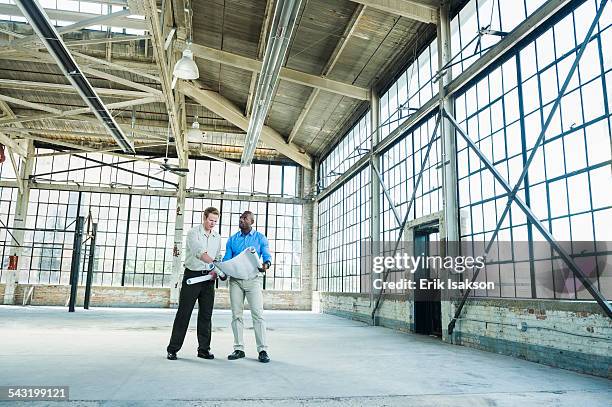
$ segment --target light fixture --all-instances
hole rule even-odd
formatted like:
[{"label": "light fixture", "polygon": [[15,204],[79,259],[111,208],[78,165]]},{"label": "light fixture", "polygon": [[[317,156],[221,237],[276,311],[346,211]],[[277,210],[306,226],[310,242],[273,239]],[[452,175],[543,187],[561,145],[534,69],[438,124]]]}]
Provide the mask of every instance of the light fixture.
[{"label": "light fixture", "polygon": [[[193,53],[191,49],[192,41],[193,19],[193,11],[191,5],[191,1],[185,6],[185,11],[189,16],[189,34],[185,49],[183,50],[181,59],[176,62],[173,71],[174,78],[186,80],[194,80],[199,78],[199,69],[193,58]],[[176,79],[173,80],[173,86],[176,82]]]},{"label": "light fixture", "polygon": [[193,59],[193,53],[190,48],[191,44],[190,42],[187,42],[187,47],[183,50],[182,57],[174,66],[173,75],[177,78],[185,80],[193,80],[199,78],[199,70],[197,65]]},{"label": "light fixture", "polygon": [[241,159],[241,166],[247,166],[251,164],[258,141],[272,102],[278,83],[280,70],[286,58],[292,35],[296,25],[296,18],[301,6],[301,0],[277,0],[262,64],[262,68],[258,78],[254,99],[253,108],[249,122],[245,139],[245,143]]},{"label": "light fixture", "polygon": [[198,121],[198,116],[195,116],[194,121],[192,124],[191,128],[187,130],[186,134],[188,142],[196,143],[200,143],[204,141],[205,139],[205,133],[203,133],[200,129],[200,125]]}]

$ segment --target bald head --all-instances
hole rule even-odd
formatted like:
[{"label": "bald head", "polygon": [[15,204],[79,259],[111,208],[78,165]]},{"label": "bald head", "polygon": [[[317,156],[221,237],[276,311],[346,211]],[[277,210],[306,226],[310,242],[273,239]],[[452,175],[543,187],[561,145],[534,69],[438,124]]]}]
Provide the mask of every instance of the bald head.
[{"label": "bald head", "polygon": [[241,232],[245,234],[250,232],[254,223],[254,214],[250,211],[244,211],[241,215],[239,219],[239,227],[241,231]]}]

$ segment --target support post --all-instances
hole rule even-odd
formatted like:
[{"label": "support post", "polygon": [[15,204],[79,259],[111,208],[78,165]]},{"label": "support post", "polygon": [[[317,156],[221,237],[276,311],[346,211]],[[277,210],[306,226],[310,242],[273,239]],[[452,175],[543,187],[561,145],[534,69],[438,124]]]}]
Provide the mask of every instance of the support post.
[{"label": "support post", "polygon": [[90,300],[91,296],[91,287],[92,285],[95,260],[96,244],[97,228],[98,224],[93,222],[92,227],[92,234],[90,240],[89,254],[87,274],[85,293],[84,302],[84,309],[89,309]]},{"label": "support post", "polygon": [[[317,191],[317,185],[319,166],[319,161],[316,159],[313,170],[303,170],[304,176],[304,197],[308,197],[312,199],[311,207],[312,220],[311,229],[308,234],[304,233],[304,237],[311,240],[310,252],[305,252],[305,256],[310,256],[310,270],[309,281],[311,293],[311,310],[315,312],[320,312],[320,300],[318,282],[318,249],[319,233],[318,202],[315,198]],[[310,176],[306,177],[307,172]],[[303,264],[306,262],[303,259]],[[308,206],[308,204],[303,206]]]},{"label": "support post", "polygon": [[69,312],[74,312],[76,302],[78,285],[80,264],[82,243],[84,222],[84,216],[78,216],[76,220],[73,244],[73,249],[70,276],[70,285]]},{"label": "support post", "polygon": [[[443,185],[443,207],[446,236],[446,242],[457,242],[459,237],[457,186],[457,165],[456,161],[457,153],[455,134],[453,127],[442,114],[440,124],[442,147]],[[440,8],[437,39],[438,43],[438,62],[440,69],[449,61],[451,56],[450,13],[450,2],[444,1]],[[448,69],[441,73],[439,81],[439,105],[441,109],[454,114],[454,98],[445,94],[445,87],[451,80],[452,70]]]},{"label": "support post", "polygon": [[[443,223],[440,227],[440,235],[443,240],[444,255],[454,257],[460,255],[459,250],[458,186],[457,165],[457,150],[455,133],[454,129],[445,116],[440,114],[440,130],[442,149],[443,195]],[[439,20],[437,26],[438,64],[440,73],[439,82],[439,109],[454,113],[454,97],[446,95],[446,87],[452,80],[452,69],[444,69],[451,59],[450,1],[443,1],[439,9]],[[443,339],[447,340],[448,334],[447,325],[453,315],[453,307],[448,290],[442,290],[441,305],[441,312],[443,332]],[[441,270],[441,277],[444,281],[450,277],[448,270]]]},{"label": "support post", "polygon": [[[174,235],[173,256],[173,262],[170,298],[170,307],[178,306],[179,296],[181,284],[181,275],[183,274],[182,265],[183,229],[184,231],[184,212],[186,197],[186,177],[179,177],[179,184],[177,192],[176,211]],[[184,157],[179,157],[179,165],[183,167],[187,166],[187,159]]]},{"label": "support post", "polygon": [[23,265],[23,260],[26,250],[23,246],[24,242],[25,229],[30,191],[29,178],[33,170],[35,151],[32,140],[28,140],[26,149],[27,153],[25,158],[23,159],[20,171],[20,173],[15,176],[20,178],[23,186],[17,193],[16,208],[13,223],[14,230],[12,235],[10,255],[17,256],[17,264],[14,270],[8,270],[7,275],[3,303],[6,305],[15,305],[15,293],[16,287],[19,282],[20,271]]},{"label": "support post", "polygon": [[[376,172],[380,170],[380,163],[378,155],[372,153],[370,157],[370,170],[371,216],[370,220],[371,242],[371,256],[374,257],[381,255],[381,250],[380,243],[381,239],[380,224],[381,202],[381,196],[380,183],[376,181],[378,177]],[[370,103],[370,127],[369,131],[372,135],[372,151],[374,151],[375,147],[380,141],[380,99],[377,91],[372,87],[370,94],[371,94]],[[369,285],[366,292],[370,292],[370,305],[373,315],[375,304],[374,298],[382,292],[381,290],[375,290],[373,286],[374,276],[371,272],[370,277]],[[373,326],[378,322],[373,316]],[[364,287],[361,287],[361,292],[364,292]]]}]

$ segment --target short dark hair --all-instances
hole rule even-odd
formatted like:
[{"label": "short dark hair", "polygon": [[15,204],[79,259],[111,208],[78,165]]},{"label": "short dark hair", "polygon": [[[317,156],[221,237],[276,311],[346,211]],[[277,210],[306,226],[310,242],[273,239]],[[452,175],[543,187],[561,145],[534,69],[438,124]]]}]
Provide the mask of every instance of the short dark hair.
[{"label": "short dark hair", "polygon": [[214,214],[218,216],[220,215],[219,211],[217,208],[213,207],[209,207],[205,209],[203,213],[204,219],[208,219],[207,218],[209,214]]}]

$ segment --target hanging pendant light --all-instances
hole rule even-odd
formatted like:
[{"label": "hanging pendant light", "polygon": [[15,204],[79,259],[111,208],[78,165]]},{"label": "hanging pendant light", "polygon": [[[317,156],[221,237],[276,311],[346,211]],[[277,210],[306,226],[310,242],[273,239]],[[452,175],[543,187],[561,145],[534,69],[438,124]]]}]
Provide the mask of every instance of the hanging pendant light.
[{"label": "hanging pendant light", "polygon": [[205,139],[205,133],[203,133],[200,129],[200,125],[198,121],[198,116],[195,116],[194,121],[192,124],[191,128],[186,132],[187,140],[190,142],[196,143],[200,143],[204,141]]},{"label": "hanging pendant light", "polygon": [[180,60],[176,62],[173,72],[173,76],[179,79],[188,80],[194,80],[199,78],[199,70],[197,65],[193,59],[193,53],[190,48],[192,42],[187,42],[187,47],[183,50],[182,57]]}]

